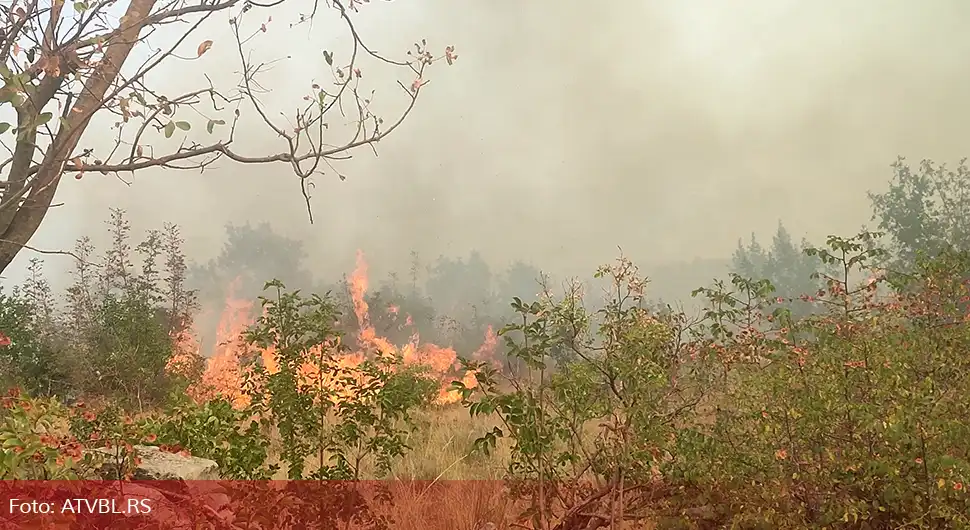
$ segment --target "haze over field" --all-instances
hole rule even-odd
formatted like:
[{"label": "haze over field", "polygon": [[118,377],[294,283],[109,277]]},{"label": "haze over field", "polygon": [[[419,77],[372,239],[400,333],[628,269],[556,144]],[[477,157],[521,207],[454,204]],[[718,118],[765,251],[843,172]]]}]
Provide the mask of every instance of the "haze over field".
[{"label": "haze over field", "polygon": [[[364,149],[338,168],[348,179],[318,178],[312,202],[316,224],[310,225],[296,180],[284,166],[242,166],[223,161],[203,174],[158,170],[139,172],[130,187],[110,176],[90,175],[64,183],[55,202],[66,203],[53,210],[31,244],[44,249],[67,248],[82,234],[98,235],[111,205],[126,208],[137,229],[153,228],[168,220],[182,225],[191,257],[204,262],[221,248],[225,224],[270,221],[278,232],[305,240],[315,273],[330,279],[352,269],[356,248],[366,251],[375,278],[391,270],[406,271],[412,249],[427,259],[477,250],[498,269],[519,258],[556,274],[584,274],[616,255],[617,247],[648,268],[667,265],[656,281],[679,286],[677,261],[729,258],[739,239],[753,232],[769,238],[780,218],[795,236],[819,241],[829,233],[852,233],[869,218],[866,190],[881,189],[892,175],[889,165],[898,155],[953,164],[966,154],[970,42],[962,21],[970,19],[970,4],[958,1],[808,2],[789,1],[596,3],[541,0],[526,3],[428,0],[364,5],[358,17],[364,40],[383,53],[401,52],[423,37],[436,49],[453,44],[461,58],[453,68],[433,69],[429,86],[403,127],[379,147],[379,159]],[[324,48],[346,51],[328,38],[329,18],[309,29],[288,30],[286,16],[277,16],[267,29],[277,47],[258,50],[261,57],[284,59],[260,79],[272,92],[263,99],[277,110],[291,110],[318,73]],[[225,14],[212,17],[213,49],[197,62],[174,63],[155,82],[184,89],[207,73],[218,83],[235,83],[235,51],[225,35]],[[369,64],[363,72],[377,90],[375,104],[391,113],[399,103],[392,79],[382,78],[380,65]],[[265,128],[253,127],[239,141],[247,147],[277,142]],[[18,282],[31,253],[23,252],[6,277]],[[91,127],[84,143],[111,142]]]}]

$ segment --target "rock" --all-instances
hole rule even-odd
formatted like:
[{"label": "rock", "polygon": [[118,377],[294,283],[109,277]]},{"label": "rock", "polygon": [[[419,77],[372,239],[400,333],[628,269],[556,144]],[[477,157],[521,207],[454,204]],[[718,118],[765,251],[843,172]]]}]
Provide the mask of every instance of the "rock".
[{"label": "rock", "polygon": [[[134,472],[132,478],[136,480],[183,480],[187,481],[204,480],[219,480],[218,465],[215,461],[197,457],[187,456],[165,452],[154,446],[138,445],[134,447],[136,454],[141,460]],[[99,475],[106,480],[117,480],[119,476],[118,467],[113,460],[114,456],[113,451],[104,449],[97,450],[107,456],[106,460],[99,470]]]}]

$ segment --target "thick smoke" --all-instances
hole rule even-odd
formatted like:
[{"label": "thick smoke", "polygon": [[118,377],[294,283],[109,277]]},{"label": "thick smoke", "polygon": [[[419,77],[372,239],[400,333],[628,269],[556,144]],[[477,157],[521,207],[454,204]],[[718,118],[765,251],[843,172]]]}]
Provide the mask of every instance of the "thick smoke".
[{"label": "thick smoke", "polygon": [[[403,51],[422,36],[438,50],[454,44],[461,58],[453,68],[436,68],[414,114],[400,131],[379,146],[379,159],[364,150],[339,167],[348,179],[318,178],[313,201],[316,224],[309,225],[297,184],[285,166],[240,166],[226,162],[204,174],[157,170],[138,173],[132,186],[96,174],[64,184],[56,207],[32,245],[62,249],[83,233],[99,232],[109,206],[126,207],[139,229],[170,221],[183,225],[192,257],[203,261],[219,250],[225,222],[271,221],[279,232],[306,240],[313,271],[330,279],[352,268],[355,248],[366,251],[374,273],[406,269],[411,249],[428,258],[479,251],[499,269],[518,258],[559,274],[585,274],[616,255],[618,248],[648,266],[729,256],[738,239],[754,231],[768,238],[780,218],[797,237],[853,232],[869,218],[866,191],[884,186],[896,155],[953,163],[966,153],[970,38],[961,22],[970,19],[970,4],[961,1],[807,2],[764,0],[687,2],[427,1],[366,4],[360,17],[362,36],[381,52]],[[288,31],[286,14],[276,13],[262,57],[286,57],[262,81],[274,91],[266,100],[280,110],[292,110],[327,48],[347,51],[331,41],[333,24],[319,24],[311,30]],[[203,62],[173,65],[168,77],[195,81],[203,73],[232,84],[234,51],[218,22],[211,31],[216,44]],[[375,63],[365,69],[386,112],[395,109],[395,87]],[[267,130],[255,126],[243,131],[245,145],[254,149],[276,140]],[[99,143],[98,132],[91,130],[87,142]]]}]

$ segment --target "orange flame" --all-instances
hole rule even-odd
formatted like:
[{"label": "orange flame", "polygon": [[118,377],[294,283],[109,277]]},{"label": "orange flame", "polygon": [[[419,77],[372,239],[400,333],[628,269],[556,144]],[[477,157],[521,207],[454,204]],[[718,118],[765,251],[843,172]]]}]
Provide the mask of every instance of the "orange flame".
[{"label": "orange flame", "polygon": [[230,285],[225,309],[220,318],[214,355],[210,358],[199,382],[190,391],[190,395],[201,401],[220,395],[230,400],[235,406],[244,407],[250,402],[243,390],[243,374],[239,356],[245,352],[245,346],[240,339],[241,335],[252,322],[250,315],[252,308],[252,302],[234,297],[242,278],[236,278]]},{"label": "orange flame", "polygon": [[[331,376],[321,376],[317,363],[340,370],[349,375],[354,375],[354,370],[369,355],[400,356],[406,365],[423,365],[443,383],[435,402],[443,405],[460,401],[460,393],[447,391],[447,387],[458,371],[455,349],[421,342],[418,332],[414,330],[408,343],[399,348],[395,346],[386,338],[378,335],[369,318],[369,308],[365,298],[368,287],[368,266],[362,252],[358,250],[355,269],[347,281],[359,329],[357,339],[359,351],[349,354],[333,355],[337,343],[319,347],[310,352],[315,362],[307,362],[300,371],[305,383],[329,387],[338,397],[353,399],[345,385]],[[242,332],[254,322],[251,302],[235,299],[233,295],[238,285],[239,278],[230,287],[230,293],[221,319],[215,353],[209,360],[200,382],[189,392],[195,399],[202,400],[221,395],[231,400],[234,406],[242,407],[248,404],[248,398],[243,392],[243,374],[239,357],[248,350],[239,338]],[[494,352],[497,341],[493,329],[489,327],[483,344],[474,354],[475,358],[490,358]],[[268,348],[259,352],[265,369],[271,374],[280,371],[274,348]],[[474,373],[468,372],[462,378],[468,388],[475,386]],[[197,352],[199,348],[193,340],[186,342],[186,348]],[[387,310],[396,315],[399,308],[392,306]],[[411,316],[407,315],[405,325],[412,326]]]},{"label": "orange flame", "polygon": [[195,338],[191,333],[182,332],[177,334],[173,335],[172,339],[174,344],[174,352],[166,364],[166,373],[183,376],[191,376],[191,369],[195,360],[199,358],[201,349]]},{"label": "orange flame", "polygon": [[473,358],[479,360],[489,360],[494,358],[498,342],[498,338],[491,325],[488,325],[486,330],[485,339],[483,343],[473,355]]}]

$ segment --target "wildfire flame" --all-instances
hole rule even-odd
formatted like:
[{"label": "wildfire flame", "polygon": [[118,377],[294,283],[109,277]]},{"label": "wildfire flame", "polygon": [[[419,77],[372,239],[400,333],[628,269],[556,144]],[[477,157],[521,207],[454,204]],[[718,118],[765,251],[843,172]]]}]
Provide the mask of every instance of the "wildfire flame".
[{"label": "wildfire flame", "polygon": [[[451,381],[459,376],[467,387],[474,387],[476,383],[474,372],[459,373],[456,350],[429,343],[421,343],[418,331],[414,331],[406,344],[398,348],[386,338],[378,335],[370,320],[370,309],[365,299],[368,287],[368,266],[362,252],[358,250],[355,269],[347,281],[359,330],[357,338],[358,351],[334,355],[338,343],[324,345],[309,353],[336,365],[348,374],[354,374],[354,369],[369,356],[400,355],[406,365],[424,365],[442,383],[435,402],[442,405],[460,401],[460,394],[447,389]],[[214,355],[208,359],[205,370],[199,382],[189,390],[190,397],[202,401],[218,396],[227,397],[236,407],[245,407],[249,399],[242,390],[244,375],[240,358],[249,351],[239,338],[242,332],[255,321],[252,302],[235,298],[238,279],[231,286],[225,309],[221,317]],[[306,383],[328,386],[338,397],[353,399],[345,385],[331,378],[321,378],[317,365],[308,361],[300,370]],[[198,355],[202,348],[190,334],[177,339],[178,352],[169,367],[174,371],[182,368],[188,355]],[[492,358],[497,344],[496,334],[489,325],[483,344],[472,356],[481,360]],[[270,373],[277,373],[279,368],[275,350],[271,347],[259,352],[264,367]],[[405,327],[413,327],[411,316],[406,314]],[[387,310],[393,314],[398,314],[400,308],[393,306]]]}]

